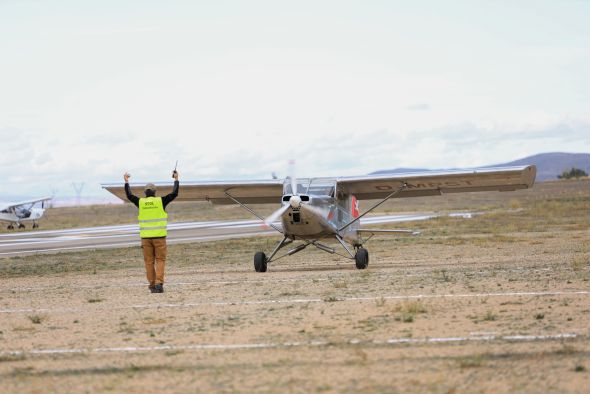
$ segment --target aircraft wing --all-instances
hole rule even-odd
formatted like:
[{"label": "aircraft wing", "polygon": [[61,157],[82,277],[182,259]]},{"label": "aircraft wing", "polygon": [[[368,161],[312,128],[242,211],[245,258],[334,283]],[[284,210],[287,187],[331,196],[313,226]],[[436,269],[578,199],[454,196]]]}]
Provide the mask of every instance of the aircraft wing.
[{"label": "aircraft wing", "polygon": [[[382,199],[397,189],[405,182],[408,187],[394,197],[399,198],[438,195],[445,193],[452,193],[482,191],[510,191],[532,187],[536,173],[536,166],[488,168],[463,170],[430,171],[401,174],[369,175],[350,177],[328,178],[314,178],[315,181],[329,180],[336,181],[339,192],[346,194],[354,194],[358,200],[367,199]],[[236,203],[227,194],[246,204],[279,203],[283,190],[283,179],[266,180],[181,182],[179,195],[176,201],[209,201],[216,204],[231,204]],[[102,187],[124,201],[127,201],[123,183],[101,185]],[[173,182],[156,183],[158,197],[172,192]],[[145,183],[130,183],[132,193],[139,197],[143,196]]]},{"label": "aircraft wing", "polygon": [[463,170],[427,171],[423,172],[391,174],[369,175],[353,177],[342,177],[337,179],[339,192],[355,195],[358,200],[373,199],[381,199],[386,197],[401,186],[405,182],[408,187],[394,197],[399,198],[440,195],[446,193],[454,193],[484,191],[511,191],[529,188],[534,184],[537,168],[533,165],[529,166],[486,168],[480,168]]},{"label": "aircraft wing", "polygon": [[52,199],[52,197],[45,197],[41,198],[22,201],[12,203],[0,203],[0,211],[3,211],[12,208],[24,205],[34,204],[38,202],[47,201]]},{"label": "aircraft wing", "polygon": [[[282,196],[283,186],[283,180],[271,180],[235,181],[184,182],[180,182],[179,195],[175,201],[209,201],[215,204],[233,204],[234,202],[227,194],[246,204],[279,203]],[[102,187],[121,199],[127,201],[123,183],[118,184],[103,184]],[[157,196],[163,196],[172,192],[173,187],[173,183],[169,182],[155,183],[157,190]],[[145,183],[133,183],[129,185],[133,194],[139,197],[144,196],[144,189]]]}]

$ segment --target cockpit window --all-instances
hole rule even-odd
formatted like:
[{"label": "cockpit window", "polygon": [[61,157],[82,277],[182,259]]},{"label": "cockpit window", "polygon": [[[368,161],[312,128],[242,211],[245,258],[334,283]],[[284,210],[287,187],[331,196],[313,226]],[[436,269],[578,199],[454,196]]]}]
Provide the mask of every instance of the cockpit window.
[{"label": "cockpit window", "polygon": [[[320,180],[312,178],[302,178],[296,180],[297,186],[297,194],[330,196],[333,197],[336,184],[336,179],[327,179],[325,178]],[[292,195],[291,184],[290,180],[286,178],[283,188],[283,195]]]}]

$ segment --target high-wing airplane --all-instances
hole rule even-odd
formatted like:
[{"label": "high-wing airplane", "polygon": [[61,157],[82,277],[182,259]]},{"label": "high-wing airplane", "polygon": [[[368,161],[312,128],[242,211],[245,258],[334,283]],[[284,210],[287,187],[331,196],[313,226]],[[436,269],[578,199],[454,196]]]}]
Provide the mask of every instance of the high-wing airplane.
[{"label": "high-wing airplane", "polygon": [[[13,203],[0,203],[0,221],[9,222],[7,229],[12,230],[16,224],[18,229],[25,228],[25,224],[21,222],[33,222],[32,227],[37,228],[38,226],[37,221],[43,216],[45,209],[44,202],[52,199],[52,197],[45,197],[37,199],[24,201]],[[40,202],[41,204],[41,208],[35,208],[34,206]]]},{"label": "high-wing airplane", "polygon": [[[536,174],[536,166],[521,166],[517,167],[488,168],[461,170],[433,171],[415,173],[355,176],[351,177],[328,177],[297,179],[291,176],[283,179],[219,182],[183,182],[177,201],[209,201],[214,204],[238,204],[284,236],[268,256],[263,250],[254,254],[254,267],[257,272],[266,272],[268,263],[296,253],[311,245],[323,251],[355,260],[357,269],[367,268],[369,255],[363,244],[376,233],[398,233],[413,234],[411,230],[360,229],[360,219],[391,198],[403,198],[440,195],[448,193],[487,191],[513,191],[532,187]],[[265,219],[255,212],[249,204],[281,203],[281,207]],[[124,187],[120,184],[102,184],[104,188],[126,202]],[[343,248],[345,254],[338,253],[335,248],[320,242],[325,239],[335,239]],[[166,194],[172,191],[172,183],[156,183],[159,193]],[[357,203],[362,200],[377,200],[361,214]],[[295,240],[301,243],[277,257],[278,251]],[[137,196],[142,193],[144,184],[130,184],[132,190]],[[281,224],[277,225],[278,218]]]}]

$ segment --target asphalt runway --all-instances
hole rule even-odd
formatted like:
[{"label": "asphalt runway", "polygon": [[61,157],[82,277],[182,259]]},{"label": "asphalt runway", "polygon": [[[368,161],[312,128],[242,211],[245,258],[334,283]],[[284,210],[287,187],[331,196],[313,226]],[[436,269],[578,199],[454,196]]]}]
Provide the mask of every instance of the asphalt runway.
[{"label": "asphalt runway", "polygon": [[[42,253],[52,253],[77,250],[124,247],[139,245],[139,232],[137,224],[82,228],[62,230],[41,230],[0,234],[0,257],[8,257]],[[238,221],[181,222],[168,224],[168,244],[185,243],[277,234],[275,230],[271,229],[263,224],[258,220],[242,220]],[[439,216],[433,213],[422,214],[374,216],[361,219],[361,226],[373,225],[377,224],[426,220]],[[453,213],[449,216],[462,216],[467,218],[471,217],[471,213]]]}]

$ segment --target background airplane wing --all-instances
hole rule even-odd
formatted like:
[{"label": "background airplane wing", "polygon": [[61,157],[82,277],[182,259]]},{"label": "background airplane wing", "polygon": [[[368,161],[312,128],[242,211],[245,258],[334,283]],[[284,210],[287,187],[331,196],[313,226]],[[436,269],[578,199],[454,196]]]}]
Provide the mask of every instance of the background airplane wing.
[{"label": "background airplane wing", "polygon": [[5,203],[0,203],[0,211],[6,210],[11,208],[20,206],[25,205],[33,204],[38,202],[47,201],[52,199],[52,197],[42,197],[42,198],[27,200],[17,202]]},{"label": "background airplane wing", "polygon": [[392,192],[396,190],[406,181],[408,187],[394,197],[399,198],[439,195],[445,193],[453,193],[483,191],[513,191],[519,189],[524,189],[532,187],[536,174],[536,166],[528,166],[489,168],[483,168],[464,170],[429,171],[417,173],[406,173],[378,175],[370,175],[354,177],[344,177],[338,178],[338,190],[343,193],[355,195],[358,200],[369,199],[381,199],[386,197]]},{"label": "background airplane wing", "polygon": [[[227,196],[226,192],[244,204],[279,203],[282,196],[283,186],[283,180],[256,180],[258,181],[188,182],[180,182],[179,195],[175,201],[209,201],[216,204],[233,204],[234,202]],[[118,184],[103,184],[102,187],[121,199],[127,201],[123,183]],[[164,183],[156,183],[158,197],[172,192],[173,182],[166,182]],[[133,194],[139,197],[144,196],[144,189],[145,183],[132,183],[130,185]]]}]

